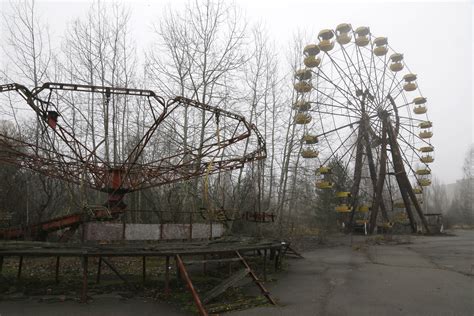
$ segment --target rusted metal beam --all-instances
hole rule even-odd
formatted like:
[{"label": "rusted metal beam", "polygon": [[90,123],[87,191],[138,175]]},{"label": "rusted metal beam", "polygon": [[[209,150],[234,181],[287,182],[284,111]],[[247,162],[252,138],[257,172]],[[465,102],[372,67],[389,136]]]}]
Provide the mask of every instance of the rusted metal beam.
[{"label": "rusted metal beam", "polygon": [[[19,227],[0,229],[0,238],[11,239],[18,238],[25,235],[26,231],[30,231],[33,235],[39,232],[50,232],[75,226],[88,220],[88,218],[82,212],[72,214],[56,218],[26,227]],[[90,210],[90,218],[95,219],[93,220],[112,218],[123,212],[123,209],[114,208],[112,209],[102,209]]]},{"label": "rusted metal beam", "polygon": [[[375,188],[374,193],[374,204],[371,211],[370,216],[370,220],[369,233],[372,234],[375,228],[379,208],[383,205],[383,187],[385,182],[386,172],[386,167],[387,153],[386,149],[387,143],[387,130],[385,123],[383,123],[382,130],[382,135],[380,151],[379,170],[379,174],[377,179]],[[383,219],[388,220],[388,216],[385,214]],[[371,152],[370,148],[367,150]]]},{"label": "rusted metal beam", "polygon": [[412,201],[413,204],[421,220],[422,224],[425,229],[426,233],[431,233],[431,230],[425,216],[424,215],[421,209],[421,207],[411,185],[407,179],[408,184],[407,188],[407,192]]},{"label": "rusted metal beam", "polygon": [[[378,183],[381,181],[377,180],[383,175],[384,179],[387,174],[386,171],[386,165],[384,167],[384,171],[382,174],[379,169],[379,175],[377,177],[377,173],[375,165],[372,151],[370,145],[370,141],[368,133],[366,133],[366,144],[365,142],[367,159],[369,167],[370,176],[372,183],[374,195],[374,200],[379,199],[377,203],[382,213],[383,218],[387,221],[389,220],[387,212],[383,198],[381,192],[377,197],[376,192],[378,192]],[[385,144],[384,146],[383,141],[381,138],[381,155],[384,154],[384,159],[380,158],[379,163],[379,167],[382,165],[382,159],[386,163],[386,139],[385,140]],[[382,129],[382,138],[385,131],[385,137],[386,137],[386,130],[384,131],[384,127],[386,129],[386,128],[383,124]],[[382,180],[382,189],[384,183]]]},{"label": "rusted metal beam", "polygon": [[203,316],[207,316],[208,314],[203,305],[197,292],[196,291],[188,274],[181,258],[179,254],[178,253],[175,257],[178,266],[182,276],[186,282],[189,289],[193,297],[193,299],[198,310],[200,315]]},{"label": "rusted metal beam", "polygon": [[412,226],[412,230],[416,229],[415,228],[413,216],[411,210],[411,206],[410,199],[427,233],[431,233],[430,232],[429,226],[425,217],[422,211],[412,187],[407,175],[403,162],[401,155],[400,149],[397,142],[393,128],[390,122],[389,118],[387,118],[388,125],[387,128],[391,149],[391,150],[396,176],[408,215]]},{"label": "rusted metal beam", "polygon": [[[87,185],[95,189],[108,192],[108,188],[103,183],[107,180],[102,177],[104,170],[94,163],[98,163],[108,169],[109,163],[100,157],[96,150],[92,149],[77,136],[69,124],[61,124],[57,122],[51,127],[47,106],[55,107],[48,101],[53,91],[67,91],[71,93],[81,93],[98,94],[104,97],[107,103],[112,95],[127,95],[140,97],[158,102],[162,107],[162,111],[159,116],[154,117],[154,122],[139,140],[137,145],[132,149],[122,165],[126,176],[130,173],[160,124],[179,106],[183,106],[193,108],[204,113],[211,112],[216,117],[226,117],[233,121],[237,126],[244,126],[243,130],[215,143],[211,142],[201,145],[199,153],[206,155],[212,155],[216,152],[239,141],[244,140],[254,134],[257,139],[257,148],[253,152],[247,153],[235,158],[224,158],[214,162],[214,171],[229,170],[242,167],[245,162],[264,159],[266,155],[266,148],[264,140],[255,125],[248,123],[244,117],[222,109],[182,97],[166,100],[152,91],[127,88],[103,87],[75,84],[47,83],[30,91],[26,87],[16,84],[3,85],[0,92],[9,91],[17,91],[34,111],[49,130],[57,135],[72,154],[68,157],[59,153],[59,161],[51,161],[44,157],[37,156],[34,163],[26,164],[26,167],[48,175],[76,183],[81,182],[84,169],[93,176],[86,183]],[[203,159],[199,156],[191,161],[180,160],[177,164],[164,169],[162,165],[163,161],[155,161],[151,164],[142,168],[138,172],[134,170],[135,174],[140,181],[135,181],[129,191],[171,183],[201,176],[206,172],[207,164],[203,163],[197,168],[188,168]],[[49,90],[49,96],[47,100],[41,100],[39,95]],[[177,153],[176,156],[164,157],[168,160],[182,156],[182,153]],[[52,162],[58,162],[62,167],[50,166]],[[85,156],[93,158],[85,160]],[[85,162],[86,168],[81,167]]]},{"label": "rusted metal beam", "polygon": [[244,266],[249,272],[248,274],[253,280],[256,285],[260,288],[261,292],[273,306],[277,304],[270,294],[257,277],[249,265],[240,253],[239,251],[235,251],[235,254],[240,258],[241,262]]},{"label": "rusted metal beam", "polygon": [[196,264],[200,264],[217,263],[236,262],[240,260],[237,258],[220,258],[218,259],[210,259],[196,260],[192,260],[184,262],[187,265]]},{"label": "rusted metal beam", "polygon": [[361,122],[357,139],[356,154],[355,158],[354,175],[353,180],[354,178],[353,184],[351,188],[352,203],[351,204],[352,209],[350,215],[349,225],[349,229],[352,231],[355,212],[358,203],[357,198],[359,190],[362,173],[363,146],[363,134],[365,130],[363,121]]}]

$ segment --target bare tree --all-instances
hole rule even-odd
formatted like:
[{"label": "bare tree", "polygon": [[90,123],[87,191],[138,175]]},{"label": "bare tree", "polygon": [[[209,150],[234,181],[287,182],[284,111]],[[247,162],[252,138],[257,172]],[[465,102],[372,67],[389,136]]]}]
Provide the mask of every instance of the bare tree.
[{"label": "bare tree", "polygon": [[[48,25],[38,17],[35,0],[30,1],[19,1],[11,2],[7,10],[3,15],[3,23],[2,27],[6,30],[5,43],[2,47],[7,60],[4,67],[1,71],[4,77],[11,82],[20,82],[30,87],[37,87],[47,80],[50,75],[50,67],[53,57],[48,29]],[[46,178],[24,171],[22,177],[24,181],[23,192],[26,196],[25,215],[26,224],[44,219],[56,211],[61,200],[62,185],[59,181]],[[36,140],[36,145],[39,146],[41,142],[41,125],[37,117],[36,124],[28,124],[17,126],[17,130],[22,130],[22,134]],[[12,110],[14,106],[12,99],[9,100]]]},{"label": "bare tree", "polygon": [[436,176],[433,176],[432,183],[430,187],[426,191],[424,195],[424,199],[426,202],[426,212],[431,213],[435,213],[444,214],[448,211],[449,203],[445,184],[440,181]]},{"label": "bare tree", "polygon": [[5,43],[2,47],[4,53],[8,60],[4,65],[9,68],[2,69],[2,73],[8,80],[22,82],[30,87],[36,87],[45,80],[52,56],[49,34],[47,24],[41,21],[37,15],[35,0],[28,1],[19,1],[11,2],[8,11],[3,14],[3,22],[2,29],[6,30]]},{"label": "bare tree", "polygon": [[[244,49],[246,24],[236,7],[224,1],[203,0],[191,2],[186,5],[183,11],[172,9],[168,9],[160,23],[155,26],[156,42],[152,49],[147,55],[147,63],[149,67],[150,80],[158,90],[163,91],[169,95],[182,95],[196,100],[200,102],[220,106],[226,108],[232,103],[230,97],[234,91],[233,87],[234,79],[245,62],[246,58]],[[205,126],[207,118],[204,112],[199,118],[190,118],[185,111],[184,119],[175,121],[183,131],[181,141],[186,149],[192,136],[189,127],[198,124]],[[191,190],[196,194],[193,199],[195,205],[198,188],[198,178],[190,186],[185,186],[185,201]],[[198,139],[194,140],[198,149],[204,141],[205,131],[202,127]]]},{"label": "bare tree", "polygon": [[[296,180],[296,174],[299,162],[299,154],[302,144],[299,140],[296,124],[294,124],[293,117],[293,112],[290,107],[288,110],[289,114],[285,123],[285,131],[283,135],[284,141],[283,151],[281,155],[282,158],[278,189],[277,213],[279,218],[279,224],[280,232],[282,232],[284,220],[284,208],[288,202],[293,200],[293,196],[288,197],[288,180],[292,170],[293,178],[290,192],[294,191]],[[301,66],[301,55],[304,35],[300,33],[295,35],[293,42],[294,43],[289,52],[290,76]],[[285,103],[290,104],[296,99],[295,90],[291,89]],[[292,161],[294,161],[294,167],[290,166]],[[291,208],[296,206],[292,203]],[[292,82],[290,80],[288,77],[288,82]],[[293,78],[293,84],[295,79]]]}]

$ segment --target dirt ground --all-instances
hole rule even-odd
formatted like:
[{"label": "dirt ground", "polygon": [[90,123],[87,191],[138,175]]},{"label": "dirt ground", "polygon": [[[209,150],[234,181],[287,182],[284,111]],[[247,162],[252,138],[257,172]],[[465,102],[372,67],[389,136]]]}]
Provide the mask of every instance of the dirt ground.
[{"label": "dirt ground", "polygon": [[[267,287],[278,302],[278,307],[259,307],[243,311],[227,313],[230,315],[428,315],[474,315],[474,231],[458,230],[447,236],[396,236],[389,238],[354,236],[340,236],[332,238],[329,242],[329,246],[308,250],[303,253],[306,259],[289,259],[285,261],[286,270],[277,275],[278,281],[268,283]],[[145,299],[136,298],[125,300],[112,294],[105,294],[94,297],[93,303],[82,304],[71,301],[48,303],[31,300],[10,300],[0,302],[0,315],[72,315],[192,315],[167,304]],[[247,284],[248,292],[258,293],[253,286]]]}]

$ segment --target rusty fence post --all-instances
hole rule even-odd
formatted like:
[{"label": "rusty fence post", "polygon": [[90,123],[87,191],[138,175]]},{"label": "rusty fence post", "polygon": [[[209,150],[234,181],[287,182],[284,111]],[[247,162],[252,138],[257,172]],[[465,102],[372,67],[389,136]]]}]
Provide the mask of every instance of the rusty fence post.
[{"label": "rusty fence post", "polygon": [[275,272],[278,271],[279,262],[280,256],[281,253],[279,249],[277,250],[275,250],[274,263],[274,270]]},{"label": "rusty fence post", "polygon": [[190,211],[189,227],[189,241],[192,241],[193,225],[193,213],[191,212]]},{"label": "rusty fence post", "polygon": [[97,271],[97,275],[96,282],[98,284],[100,283],[101,275],[102,258],[102,256],[99,256]]},{"label": "rusty fence post", "polygon": [[83,282],[82,291],[81,302],[86,304],[87,300],[88,280],[88,258],[87,256],[83,256],[82,258],[83,278]]},{"label": "rusty fence post", "polygon": [[20,280],[22,271],[23,261],[23,256],[20,256],[19,259],[19,263],[17,275],[17,280]]},{"label": "rusty fence post", "polygon": [[263,271],[264,281],[267,281],[267,266],[266,268],[267,262],[267,249],[264,249],[263,262]]},{"label": "rusty fence post", "polygon": [[55,274],[55,283],[58,284],[59,282],[59,274],[60,260],[60,256],[58,256],[56,257]]},{"label": "rusty fence post", "polygon": [[170,291],[169,286],[169,275],[170,265],[169,267],[170,261],[170,257],[168,256],[166,256],[165,265],[165,295],[168,296]]},{"label": "rusty fence post", "polygon": [[207,265],[205,261],[206,261],[207,257],[207,256],[205,253],[203,256],[203,274],[206,274],[207,272]]},{"label": "rusty fence post", "polygon": [[146,256],[143,256],[142,267],[143,281],[143,285],[145,285],[146,279]]},{"label": "rusty fence post", "polygon": [[126,218],[125,213],[123,217],[122,215],[122,240],[126,241],[126,221],[125,216]]}]

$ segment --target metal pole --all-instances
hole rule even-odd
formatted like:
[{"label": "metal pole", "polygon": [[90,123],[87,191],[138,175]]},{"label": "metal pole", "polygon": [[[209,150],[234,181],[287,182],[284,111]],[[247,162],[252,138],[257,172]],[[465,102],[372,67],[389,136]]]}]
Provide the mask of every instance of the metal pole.
[{"label": "metal pole", "polygon": [[280,250],[275,250],[274,265],[274,270],[275,272],[278,271],[278,263],[280,255]]},{"label": "metal pole", "polygon": [[143,280],[143,284],[145,285],[146,279],[146,256],[143,256],[142,267]]},{"label": "metal pole", "polygon": [[96,283],[98,284],[100,283],[101,275],[102,258],[103,257],[99,256],[98,267],[97,272],[97,276]]},{"label": "metal pole", "polygon": [[205,261],[206,261],[207,256],[205,253],[203,256],[204,263],[203,261],[203,274],[206,274],[207,270],[207,265]]},{"label": "metal pole", "polygon": [[181,273],[187,284],[188,288],[190,291],[192,295],[197,308],[201,316],[207,316],[208,314],[204,308],[200,299],[199,296],[194,288],[194,287],[182,261],[179,255],[176,255],[175,257],[177,264],[178,267]]},{"label": "metal pole", "polygon": [[88,258],[87,256],[83,256],[82,260],[83,272],[83,282],[82,293],[81,302],[86,304],[87,300],[88,280]]},{"label": "metal pole", "polygon": [[20,256],[19,259],[19,264],[17,276],[17,279],[20,280],[22,271],[23,260],[23,256]]},{"label": "metal pole", "polygon": [[165,295],[168,296],[170,291],[169,286],[169,271],[170,265],[169,267],[170,261],[170,257],[168,256],[166,256],[165,265]]},{"label": "metal pole", "polygon": [[193,214],[194,213],[190,212],[189,225],[189,238],[190,242],[192,240],[193,226]]},{"label": "metal pole", "polygon": [[264,282],[265,281],[267,281],[267,269],[266,265],[267,259],[267,249],[264,249],[263,267]]},{"label": "metal pole", "polygon": [[60,256],[57,256],[56,258],[55,275],[55,283],[58,284],[59,282],[59,274],[60,260]]}]

